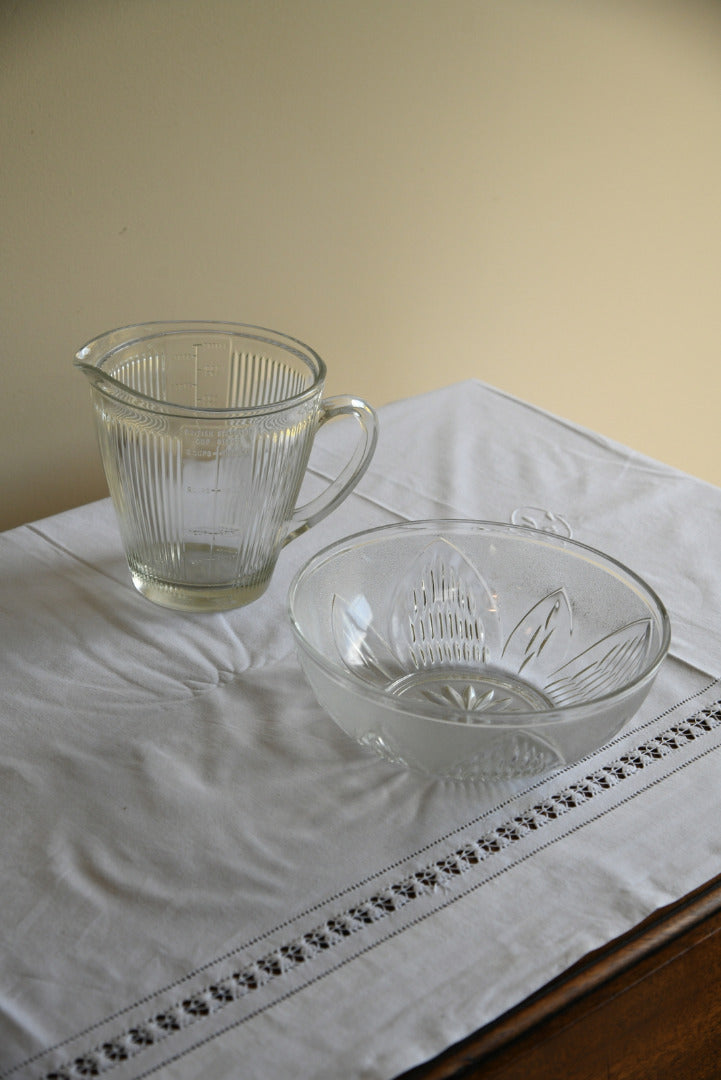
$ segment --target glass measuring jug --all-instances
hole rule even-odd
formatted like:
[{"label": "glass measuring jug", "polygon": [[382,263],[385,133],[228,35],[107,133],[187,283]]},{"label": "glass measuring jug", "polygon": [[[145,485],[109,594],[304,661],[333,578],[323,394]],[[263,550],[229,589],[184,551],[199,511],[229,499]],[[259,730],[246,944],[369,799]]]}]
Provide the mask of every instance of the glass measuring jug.
[{"label": "glass measuring jug", "polygon": [[[102,460],[134,586],[147,598],[169,608],[193,611],[221,611],[252,602],[266,590],[281,548],[337,507],[357,483],[370,462],[377,440],[377,416],[367,403],[351,396],[322,397],[327,366],[314,350],[285,334],[241,324],[208,322],[147,323],[110,331],[90,341],[77,352],[74,363],[89,379]],[[320,426],[344,414],[354,417],[361,433],[343,470],[321,493],[300,507],[296,504],[315,434]]]}]

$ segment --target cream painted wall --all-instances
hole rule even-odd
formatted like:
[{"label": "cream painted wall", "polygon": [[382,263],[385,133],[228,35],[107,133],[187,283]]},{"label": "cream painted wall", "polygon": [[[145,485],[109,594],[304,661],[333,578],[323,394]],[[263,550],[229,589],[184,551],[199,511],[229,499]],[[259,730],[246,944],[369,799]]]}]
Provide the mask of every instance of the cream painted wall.
[{"label": "cream painted wall", "polygon": [[20,523],[105,494],[85,386],[70,364],[76,347],[105,328],[146,319],[194,317],[251,321],[291,332],[317,347],[331,367],[330,391],[359,392],[378,404],[468,377],[478,377],[720,484],[721,307],[721,3],[696,0],[0,0],[1,361],[0,430],[3,493],[0,528]]}]

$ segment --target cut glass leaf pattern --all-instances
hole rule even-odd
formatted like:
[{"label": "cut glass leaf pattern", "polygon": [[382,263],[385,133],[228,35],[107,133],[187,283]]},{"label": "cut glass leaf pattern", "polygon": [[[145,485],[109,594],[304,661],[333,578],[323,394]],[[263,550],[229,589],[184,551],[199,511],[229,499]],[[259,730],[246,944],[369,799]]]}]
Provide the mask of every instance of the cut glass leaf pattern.
[{"label": "cut glass leaf pattern", "polygon": [[503,655],[509,663],[515,662],[519,674],[526,669],[542,663],[547,671],[549,666],[563,661],[567,654],[572,633],[572,616],[570,603],[565,588],[555,590],[532,607],[511,632],[503,648]]},{"label": "cut glass leaf pattern", "polygon": [[646,657],[652,633],[652,625],[650,619],[642,619],[617,630],[592,645],[555,672],[546,684],[546,691],[556,705],[569,705],[603,696],[631,680],[636,672],[640,670]]},{"label": "cut glass leaf pattern", "polygon": [[404,667],[409,663],[417,670],[441,663],[464,663],[476,665],[487,662],[491,652],[497,649],[500,639],[497,599],[480,573],[452,543],[442,539],[432,541],[419,555],[398,584],[391,602],[390,640],[396,655]]},{"label": "cut glass leaf pattern", "polygon": [[372,612],[365,597],[359,595],[350,603],[336,594],[333,598],[331,614],[334,638],[340,656],[348,669],[354,674],[375,685],[383,685],[391,683],[403,675],[403,669],[389,647],[372,625]]}]

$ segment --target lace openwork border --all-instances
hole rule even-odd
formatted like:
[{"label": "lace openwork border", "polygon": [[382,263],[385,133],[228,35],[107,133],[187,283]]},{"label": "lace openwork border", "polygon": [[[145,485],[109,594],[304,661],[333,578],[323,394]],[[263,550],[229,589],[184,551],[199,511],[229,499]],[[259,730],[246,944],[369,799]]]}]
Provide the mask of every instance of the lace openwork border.
[{"label": "lace openwork border", "polygon": [[43,1080],[76,1080],[100,1075],[173,1034],[223,1009],[333,948],[339,943],[388,916],[419,897],[449,885],[490,857],[646,768],[721,726],[721,699],[638,746],[483,835],[478,841],[465,843],[445,857],[426,866],[402,880],[379,891],[313,929],[202,990],[178,1000],[175,1005],[156,1014],[44,1075]]}]

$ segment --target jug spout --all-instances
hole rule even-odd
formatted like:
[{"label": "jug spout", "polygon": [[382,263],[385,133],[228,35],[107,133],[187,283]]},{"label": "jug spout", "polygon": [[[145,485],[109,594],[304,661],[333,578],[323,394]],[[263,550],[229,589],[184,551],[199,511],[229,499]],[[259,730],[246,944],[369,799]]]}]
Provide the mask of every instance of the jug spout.
[{"label": "jug spout", "polygon": [[105,399],[110,399],[122,406],[140,407],[146,410],[163,412],[168,404],[161,393],[163,358],[158,353],[152,354],[143,340],[141,327],[128,327],[108,332],[90,341],[77,351],[74,358],[74,365],[88,380],[93,390],[101,393]]},{"label": "jug spout", "polygon": [[106,332],[85,343],[75,354],[74,366],[85,375],[93,388],[123,404],[142,405],[146,408],[164,408],[166,402],[160,388],[159,373],[164,364],[162,343],[170,340],[176,331],[173,322],[121,327]]},{"label": "jug spout", "polygon": [[129,386],[125,385],[116,378],[106,372],[89,358],[85,358],[82,350],[75,356],[74,365],[88,380],[93,390],[101,392],[106,398],[110,397],[119,403],[132,404],[137,402],[138,396]]},{"label": "jug spout", "polygon": [[[105,334],[87,343],[76,352],[74,359],[74,366],[86,376],[93,387],[107,390],[114,386],[122,386],[106,367],[109,356],[122,341],[118,331],[114,331]],[[118,341],[113,340],[117,336]]]},{"label": "jug spout", "polygon": [[76,356],[74,362],[74,366],[87,377],[93,387],[101,387],[105,383],[112,381],[94,364],[85,359],[82,349]]}]

